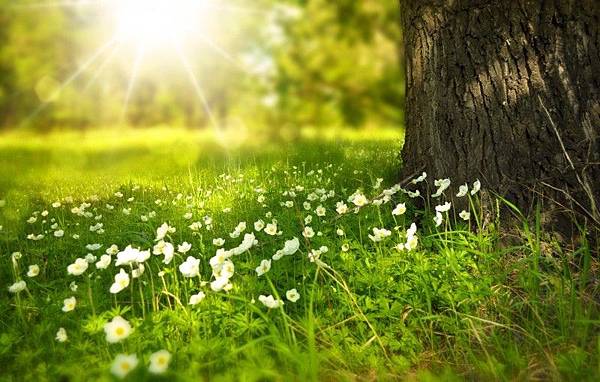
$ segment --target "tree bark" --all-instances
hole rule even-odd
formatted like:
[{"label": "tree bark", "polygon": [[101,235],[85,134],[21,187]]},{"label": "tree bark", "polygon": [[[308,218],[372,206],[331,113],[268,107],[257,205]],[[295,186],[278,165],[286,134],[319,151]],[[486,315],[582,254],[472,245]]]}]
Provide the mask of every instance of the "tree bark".
[{"label": "tree bark", "polygon": [[435,178],[450,177],[454,185],[479,179],[485,187],[506,196],[521,207],[527,207],[534,193],[542,193],[561,203],[566,203],[599,221],[600,189],[600,0],[400,0],[406,52],[406,137],[403,152],[404,174],[412,174],[422,168]]}]

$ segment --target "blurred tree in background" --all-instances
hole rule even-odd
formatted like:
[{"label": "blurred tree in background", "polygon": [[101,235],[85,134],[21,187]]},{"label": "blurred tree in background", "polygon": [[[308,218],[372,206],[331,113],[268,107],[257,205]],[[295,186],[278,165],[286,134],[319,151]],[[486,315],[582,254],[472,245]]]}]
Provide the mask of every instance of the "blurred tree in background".
[{"label": "blurred tree in background", "polygon": [[75,127],[125,125],[139,126],[170,125],[207,127],[211,122],[203,101],[190,78],[190,71],[196,80],[216,122],[225,125],[232,121],[242,121],[249,126],[265,126],[269,128],[306,126],[362,126],[370,124],[400,124],[404,86],[398,4],[396,0],[338,0],[275,1],[271,0],[221,2],[223,9],[207,18],[204,28],[212,40],[196,39],[186,43],[189,72],[174,52],[145,52],[144,59],[136,70],[136,49],[126,46],[101,49],[114,33],[114,21],[101,2],[83,2],[75,6],[48,6],[54,2],[0,0],[0,123],[4,128],[27,127],[42,130],[58,127]]}]

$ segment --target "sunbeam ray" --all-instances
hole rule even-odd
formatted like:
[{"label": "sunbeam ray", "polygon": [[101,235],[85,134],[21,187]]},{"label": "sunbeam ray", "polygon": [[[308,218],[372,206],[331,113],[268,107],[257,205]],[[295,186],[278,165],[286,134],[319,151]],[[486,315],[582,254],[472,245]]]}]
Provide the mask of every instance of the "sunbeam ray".
[{"label": "sunbeam ray", "polygon": [[120,47],[116,44],[106,58],[100,65],[96,70],[96,71],[83,90],[84,92],[88,90],[97,80],[118,51]]},{"label": "sunbeam ray", "polygon": [[206,8],[214,9],[223,11],[228,12],[242,13],[249,14],[259,14],[266,15],[270,14],[270,11],[266,9],[256,8],[237,5],[224,4],[221,2],[217,2],[209,0],[202,1],[202,6]]},{"label": "sunbeam ray", "polygon": [[[111,39],[105,44],[96,50],[87,60],[54,91],[49,98],[51,100],[58,98],[63,90],[72,83],[80,76],[108,49],[115,43],[115,39]],[[52,102],[48,101],[44,101],[26,118],[23,120],[22,124],[25,124],[29,122],[33,119],[48,106]]]},{"label": "sunbeam ray", "polygon": [[23,4],[13,4],[6,6],[9,8],[23,10],[32,10],[52,8],[69,8],[81,6],[98,5],[103,5],[109,2],[106,0],[65,0],[61,1],[53,1],[33,3]]},{"label": "sunbeam ray", "polygon": [[121,123],[125,122],[127,115],[129,105],[135,84],[138,74],[141,63],[145,53],[145,47],[142,45],[138,47],[138,49],[133,66],[128,86],[124,104],[120,120],[121,120]]},{"label": "sunbeam ray", "polygon": [[182,64],[185,70],[189,76],[193,86],[197,94],[200,99],[209,119],[215,130],[219,130],[219,126],[215,117],[211,110],[205,95],[196,76],[193,71],[190,64],[188,59],[182,51],[180,46],[175,42],[173,45]]},{"label": "sunbeam ray", "polygon": [[198,32],[198,37],[204,42],[211,48],[221,55],[224,59],[237,68],[243,72],[248,73],[247,68],[233,56],[218,45],[212,40],[206,36]]}]

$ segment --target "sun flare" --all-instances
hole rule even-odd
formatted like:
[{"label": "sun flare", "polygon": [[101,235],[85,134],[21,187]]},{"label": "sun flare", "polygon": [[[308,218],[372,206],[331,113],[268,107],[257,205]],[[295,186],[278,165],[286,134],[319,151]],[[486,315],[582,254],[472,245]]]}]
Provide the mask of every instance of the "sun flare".
[{"label": "sun flare", "polygon": [[168,46],[182,41],[198,27],[207,11],[203,0],[126,0],[115,3],[116,31],[115,35],[118,41],[148,48]]}]

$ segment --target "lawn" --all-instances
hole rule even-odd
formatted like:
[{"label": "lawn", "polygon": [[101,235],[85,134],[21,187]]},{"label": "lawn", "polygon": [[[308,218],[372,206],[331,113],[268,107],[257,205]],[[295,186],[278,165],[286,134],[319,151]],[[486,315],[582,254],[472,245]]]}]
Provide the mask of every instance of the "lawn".
[{"label": "lawn", "polygon": [[[16,131],[0,135],[0,380],[204,380],[209,381],[404,380],[600,380],[599,295],[597,248],[583,236],[567,241],[541,230],[540,215],[525,219],[508,203],[479,189],[476,178],[466,186],[424,177],[397,184],[402,134],[394,130],[299,131],[279,136],[158,128],[56,132],[43,135]],[[490,207],[482,213],[482,199]],[[515,221],[518,229],[504,227]]]}]

